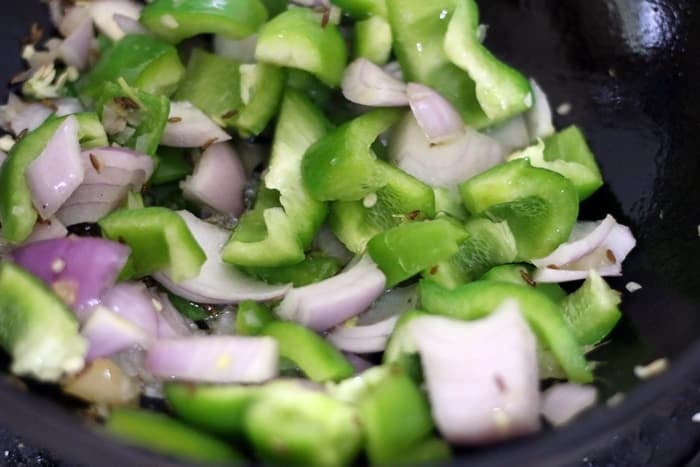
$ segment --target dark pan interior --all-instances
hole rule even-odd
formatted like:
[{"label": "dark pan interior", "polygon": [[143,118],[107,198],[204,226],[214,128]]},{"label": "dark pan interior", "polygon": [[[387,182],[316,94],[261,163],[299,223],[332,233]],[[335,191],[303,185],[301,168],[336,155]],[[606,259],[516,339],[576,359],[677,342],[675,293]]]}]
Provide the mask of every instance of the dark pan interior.
[{"label": "dark pan interior", "polygon": [[[621,292],[627,280],[640,283],[644,289],[633,294],[624,292],[623,310],[625,318],[608,343],[597,349],[594,358],[599,361],[599,384],[604,396],[631,391],[620,407],[596,409],[564,429],[502,445],[463,453],[457,462],[472,465],[561,465],[585,454],[603,437],[630,425],[660,395],[700,375],[700,347],[693,345],[700,333],[700,192],[695,182],[700,173],[700,81],[700,5],[691,0],[481,0],[482,22],[491,25],[486,42],[497,54],[537,79],[548,93],[554,108],[565,101],[572,104],[571,114],[555,116],[559,129],[574,122],[582,127],[600,161],[607,185],[582,206],[582,218],[599,219],[609,212],[621,222],[631,226],[638,240],[638,246],[625,265],[625,277],[611,282]],[[93,434],[68,408],[40,390],[20,391],[0,376],[0,421],[68,459],[87,464],[120,465],[154,463],[145,454],[122,447]],[[0,80],[4,83],[20,69],[19,43],[33,20],[46,24],[46,9],[36,0],[17,1],[0,15]],[[640,385],[631,368],[659,356],[671,358],[671,369],[659,378]],[[5,100],[4,85],[0,95]]]}]

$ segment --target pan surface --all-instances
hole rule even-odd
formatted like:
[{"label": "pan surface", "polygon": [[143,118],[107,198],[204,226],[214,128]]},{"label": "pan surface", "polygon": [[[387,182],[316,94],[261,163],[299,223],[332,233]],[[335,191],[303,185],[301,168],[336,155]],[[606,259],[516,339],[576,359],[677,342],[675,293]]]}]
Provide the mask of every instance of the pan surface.
[{"label": "pan surface", "polygon": [[[639,245],[626,262],[624,279],[610,281],[615,288],[624,292],[626,281],[641,283],[643,290],[623,296],[624,319],[610,340],[592,355],[601,363],[596,375],[604,399],[618,392],[629,393],[620,406],[597,408],[563,429],[501,445],[461,453],[454,463],[473,465],[563,465],[580,459],[601,441],[634,425],[660,395],[700,380],[700,280],[700,190],[696,181],[700,175],[700,62],[700,6],[692,0],[481,0],[482,22],[490,25],[487,43],[495,53],[538,80],[555,106],[570,104],[571,112],[554,117],[558,128],[574,123],[582,127],[601,165],[607,185],[582,205],[582,218],[600,219],[608,212],[633,229]],[[166,463],[98,436],[49,389],[31,386],[30,391],[19,390],[0,372],[0,422],[73,462],[104,465],[136,465]],[[34,21],[47,25],[46,7],[37,0],[13,1],[0,16],[0,81],[6,83],[20,69],[19,42]],[[661,356],[671,359],[670,371],[642,385],[633,374],[633,367]],[[7,97],[4,84],[0,96],[3,103]]]}]

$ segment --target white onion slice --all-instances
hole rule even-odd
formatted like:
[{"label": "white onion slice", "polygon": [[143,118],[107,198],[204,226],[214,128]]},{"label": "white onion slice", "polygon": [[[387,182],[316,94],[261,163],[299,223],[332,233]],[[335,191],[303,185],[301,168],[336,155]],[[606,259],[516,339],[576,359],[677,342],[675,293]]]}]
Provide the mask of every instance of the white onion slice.
[{"label": "white onion slice", "polygon": [[281,318],[296,322],[317,331],[325,331],[363,312],[384,290],[386,278],[369,256],[364,256],[358,261],[348,266],[344,271],[333,277],[317,283],[290,290],[280,304],[277,313]]},{"label": "white onion slice", "polygon": [[129,35],[133,34],[140,35],[145,35],[149,34],[148,29],[141,25],[138,21],[138,19],[119,13],[113,14],[113,20],[125,35]]},{"label": "white onion slice", "polygon": [[480,445],[534,432],[540,428],[539,405],[540,400],[535,337],[520,312],[516,301],[507,300],[488,317],[477,321],[465,322],[434,316],[416,318],[408,324],[420,355],[434,420],[441,434],[450,442],[461,445]]},{"label": "white onion slice", "polygon": [[363,354],[383,351],[386,347],[387,342],[393,331],[399,316],[394,316],[370,325],[353,326],[341,325],[328,334],[327,339],[335,346],[341,350],[348,352]]},{"label": "white onion slice", "polygon": [[276,299],[282,297],[289,289],[289,285],[270,285],[254,279],[221,260],[221,250],[228,240],[231,232],[200,220],[190,213],[185,211],[177,212],[183,219],[197,242],[205,252],[207,259],[197,277],[176,283],[164,272],[157,273],[152,276],[171,292],[186,299],[201,303],[216,304],[226,304],[237,303],[244,300],[255,300],[259,301]]},{"label": "white onion slice", "polygon": [[86,360],[90,361],[102,357],[108,356],[125,349],[138,345],[145,347],[148,345],[149,337],[142,329],[123,317],[102,306],[97,306],[86,321],[81,332],[88,341],[89,345]]},{"label": "white onion slice", "polygon": [[248,64],[252,64],[256,62],[255,57],[255,50],[257,43],[257,35],[255,34],[239,40],[231,39],[221,35],[214,35],[213,44],[214,52],[218,55]]},{"label": "white onion slice", "polygon": [[24,244],[38,241],[64,237],[69,233],[66,228],[57,218],[54,217],[37,223],[29,237],[25,240]]},{"label": "white onion slice", "polygon": [[72,66],[79,70],[84,70],[88,64],[90,55],[90,51],[93,45],[94,33],[92,20],[87,16],[71,33],[61,44],[58,48],[58,54],[67,65]]},{"label": "white onion slice", "polygon": [[181,184],[184,197],[209,207],[220,213],[238,217],[245,209],[243,197],[246,181],[246,173],[239,157],[232,145],[225,143],[218,143],[211,146],[205,150],[196,164],[192,175],[187,177]]},{"label": "white onion slice", "polygon": [[443,144],[437,145],[431,145],[425,136],[413,115],[409,113],[394,132],[390,147],[390,157],[401,169],[420,180],[432,186],[456,189],[458,184],[504,161],[505,152],[499,143],[492,138],[469,128],[465,128],[465,133],[461,136]]},{"label": "white onion slice", "polygon": [[517,116],[502,124],[488,130],[486,134],[500,143],[506,153],[509,154],[515,150],[523,148],[529,145],[531,140],[524,116]]},{"label": "white onion slice", "polygon": [[570,383],[560,383],[552,386],[545,391],[542,395],[541,412],[545,419],[551,424],[555,426],[560,426],[565,424],[572,420],[582,412],[594,406],[597,401],[598,393],[596,388],[592,386],[587,386]]},{"label": "white onion slice", "polygon": [[364,58],[358,58],[349,65],[344,74],[342,82],[342,93],[350,101],[361,105],[377,107],[388,106],[403,106],[409,104],[409,99],[406,93],[406,84],[396,79],[377,65]]},{"label": "white onion slice", "polygon": [[383,70],[396,79],[400,81],[404,81],[403,71],[399,62],[398,61],[390,62],[383,66]]},{"label": "white onion slice", "polygon": [[153,343],[149,348],[146,363],[147,369],[157,377],[197,382],[220,383],[260,383],[276,377],[278,368],[278,353],[277,344],[274,339],[266,337],[220,336],[208,336],[172,339],[163,339]]},{"label": "white onion slice", "polygon": [[125,36],[124,32],[114,18],[116,14],[137,20],[140,16],[143,6],[135,2],[128,0],[95,0],[90,3],[90,13],[97,29],[115,42]]},{"label": "white onion slice", "polygon": [[560,246],[546,257],[530,261],[538,267],[533,279],[540,282],[561,282],[584,279],[588,276],[588,271],[592,269],[602,276],[620,276],[622,268],[622,263],[637,243],[628,227],[618,224],[612,216],[608,215],[600,222],[581,222],[577,223],[568,241]]},{"label": "white onion slice", "polygon": [[448,100],[432,89],[417,83],[409,83],[406,88],[406,92],[413,115],[431,145],[443,144],[465,134],[465,127],[461,117]]},{"label": "white onion slice", "polygon": [[101,299],[103,305],[118,315],[142,329],[148,335],[154,338],[158,336],[158,319],[157,312],[154,305],[154,297],[144,284],[136,282],[132,283],[124,282],[116,285],[104,294]]},{"label": "white onion slice", "polygon": [[189,102],[171,102],[169,120],[166,126],[161,140],[161,144],[166,146],[191,148],[206,147],[218,142],[228,141],[232,138],[225,132],[203,112]]},{"label": "white onion slice", "polygon": [[42,219],[48,219],[53,216],[83,181],[85,170],[80,155],[80,149],[78,137],[79,124],[75,117],[69,116],[62,122],[41,153],[29,166],[26,173],[27,181],[32,194],[34,205]]},{"label": "white onion slice", "polygon": [[528,133],[531,141],[535,141],[539,138],[545,138],[555,133],[555,129],[553,123],[552,113],[550,104],[546,94],[534,79],[530,79],[530,83],[533,91],[534,99],[533,107],[525,114],[525,121],[527,125]]},{"label": "white onion slice", "polygon": [[9,93],[6,105],[0,107],[0,126],[7,131],[12,132],[15,136],[25,131],[32,131],[38,127],[51,115],[52,111],[48,107],[38,103],[24,103],[18,96],[13,93]]}]

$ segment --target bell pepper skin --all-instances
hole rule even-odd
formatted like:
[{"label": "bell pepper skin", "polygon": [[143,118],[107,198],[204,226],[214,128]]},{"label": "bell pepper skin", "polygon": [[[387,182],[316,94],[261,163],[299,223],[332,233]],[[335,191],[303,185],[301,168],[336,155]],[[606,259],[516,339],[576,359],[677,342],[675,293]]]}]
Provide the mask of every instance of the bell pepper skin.
[{"label": "bell pepper skin", "polygon": [[221,126],[225,125],[226,120],[238,113],[241,103],[239,62],[210,53],[201,49],[197,48],[191,54],[184,77],[173,99],[177,101],[188,101],[203,111],[214,121]]},{"label": "bell pepper skin", "polygon": [[127,84],[148,93],[168,96],[174,92],[185,72],[175,47],[159,39],[143,35],[128,35],[117,42],[104,53],[88,74],[78,81],[77,88],[82,98],[90,102],[97,100],[101,96],[103,84],[109,82],[116,82],[119,78],[123,78]]},{"label": "bell pepper skin", "polygon": [[175,44],[186,38],[201,34],[219,34],[234,39],[241,39],[257,32],[268,18],[268,13],[263,3],[258,0],[157,0],[144,7],[139,21],[150,30],[160,37]]},{"label": "bell pepper skin", "polygon": [[119,408],[114,409],[105,424],[106,431],[120,440],[161,454],[173,456],[199,463],[214,463],[221,464],[231,462],[243,461],[243,456],[226,443],[217,439],[204,434],[167,416],[149,411]]},{"label": "bell pepper skin", "polygon": [[185,155],[185,150],[181,148],[172,148],[163,146],[158,148],[154,157],[157,162],[156,168],[149,182],[152,185],[159,185],[167,183],[174,182],[181,180],[193,172],[193,165],[187,161]]},{"label": "bell pepper skin", "polygon": [[446,219],[431,220],[404,224],[385,231],[372,238],[368,244],[368,251],[374,261],[386,276],[386,286],[391,287],[409,278],[432,265],[455,254],[458,250],[460,241],[465,238],[466,234],[459,224]]},{"label": "bell pepper skin", "polygon": [[41,381],[50,381],[55,382],[67,374],[72,374],[82,369],[87,348],[87,343],[78,331],[78,324],[73,313],[65,306],[61,300],[40,281],[28,272],[11,262],[2,262],[0,266],[0,346],[13,356],[11,371],[19,376],[30,376]]},{"label": "bell pepper skin", "polygon": [[322,201],[336,200],[347,201],[359,200],[387,184],[377,163],[377,157],[371,147],[378,136],[399,120],[401,112],[395,109],[378,109],[367,113],[333,130],[310,147],[304,155],[302,166],[302,174],[304,186],[315,199]]},{"label": "bell pepper skin", "polygon": [[517,300],[521,311],[542,344],[552,352],[570,380],[581,383],[591,382],[593,377],[582,350],[573,333],[564,320],[560,306],[541,293],[528,286],[489,281],[477,281],[452,290],[445,289],[430,281],[422,280],[419,286],[422,305],[426,312],[467,320],[479,319],[491,313],[505,300],[511,298]]},{"label": "bell pepper skin", "polygon": [[[25,172],[32,162],[39,156],[50,139],[66,117],[50,117],[40,126],[27,134],[15,144],[9,153],[7,159],[0,168],[0,220],[3,237],[11,243],[22,243],[31,233],[38,217],[32,202],[32,196],[25,177]],[[79,132],[78,137],[82,148],[92,148],[108,145],[107,137],[96,115],[92,113],[80,113],[75,115],[79,124]]]},{"label": "bell pepper skin", "polygon": [[99,221],[103,236],[109,239],[126,243],[133,250],[130,258],[134,274],[138,278],[160,270],[166,270],[176,282],[197,276],[207,257],[194,238],[181,217],[177,213],[166,208],[156,207],[147,208],[116,211]]},{"label": "bell pepper skin", "polygon": [[300,287],[321,281],[337,274],[342,267],[336,259],[319,256],[310,255],[300,263],[287,266],[282,266],[274,268],[261,268],[241,267],[244,272],[268,283],[273,284],[286,284],[291,283],[296,287]]},{"label": "bell pepper skin", "polygon": [[[558,284],[548,283],[537,283],[532,279],[533,267],[525,264],[505,264],[492,268],[479,279],[482,280],[504,282],[522,285],[527,285],[542,293],[556,303],[561,303],[567,295],[565,291]],[[571,329],[576,333],[578,332],[575,327],[569,323]]]},{"label": "bell pepper skin", "polygon": [[338,6],[345,12],[349,14],[356,19],[364,19],[375,16],[383,17],[387,17],[387,8],[385,0],[332,0],[331,3]]},{"label": "bell pepper skin", "polygon": [[424,220],[435,216],[435,200],[434,191],[427,185],[384,161],[376,160],[376,166],[385,185],[367,196],[362,201],[334,202],[331,207],[329,222],[331,228],[347,249],[357,254],[364,252],[367,244],[374,236],[385,230],[407,222]]},{"label": "bell pepper skin", "polygon": [[302,69],[315,75],[323,82],[329,86],[336,87],[340,84],[347,61],[347,53],[344,41],[337,27],[331,24],[322,25],[315,12],[307,8],[293,8],[281,13],[266,24],[259,33],[255,56],[258,61],[286,67]]},{"label": "bell pepper skin", "polygon": [[266,306],[257,302],[250,300],[239,303],[236,315],[236,322],[235,326],[237,334],[252,336],[256,336],[261,335],[266,326],[276,320],[275,316],[271,310]]},{"label": "bell pepper skin", "polygon": [[239,266],[262,267],[277,267],[295,264],[304,260],[304,253],[327,215],[327,205],[312,198],[301,182],[302,158],[306,149],[326,133],[328,124],[324,117],[302,94],[289,90],[285,96],[276,128],[270,163],[254,209],[243,215],[228,244],[223,248],[223,260]]},{"label": "bell pepper skin", "polygon": [[102,93],[96,105],[99,117],[104,121],[106,111],[121,115],[127,120],[125,131],[115,134],[110,134],[111,139],[122,146],[127,147],[144,154],[154,155],[157,149],[167,122],[170,106],[169,100],[166,96],[150,94],[128,86],[124,81],[120,84],[109,82],[103,84]]},{"label": "bell pepper skin", "polygon": [[485,216],[493,220],[506,220],[515,238],[518,252],[516,260],[525,260],[546,256],[562,243],[567,240],[577,219],[579,206],[576,189],[567,179],[552,171],[532,167],[527,160],[515,160],[497,166],[470,179],[459,186],[465,206],[472,214]]},{"label": "bell pepper skin", "polygon": [[277,341],[280,357],[290,360],[296,364],[309,379],[316,382],[337,381],[352,376],[354,369],[340,351],[316,333],[300,325],[289,322],[276,321],[268,324],[260,334],[271,337]]},{"label": "bell pepper skin", "polygon": [[487,117],[494,123],[504,121],[529,109],[535,102],[530,84],[525,76],[496,58],[479,40],[477,32],[479,25],[479,12],[476,0],[458,0],[444,37],[444,50],[448,58],[456,65],[466,71],[475,83],[476,98]]},{"label": "bell pepper skin", "polygon": [[605,280],[593,270],[580,288],[562,300],[561,304],[564,318],[574,333],[580,345],[596,345],[609,334],[622,316],[618,306],[621,302],[619,294],[608,286]]},{"label": "bell pepper skin", "polygon": [[358,21],[355,25],[354,46],[354,52],[356,57],[363,57],[379,65],[383,65],[388,62],[391,54],[392,44],[392,34],[391,27],[386,19],[380,16],[373,16],[362,21]]},{"label": "bell pepper skin", "polygon": [[168,298],[173,306],[180,314],[193,321],[200,321],[210,317],[210,311],[207,310],[205,306],[193,302],[170,293],[168,293]]},{"label": "bell pepper skin", "polygon": [[285,69],[271,64],[263,63],[240,65],[242,108],[232,117],[225,119],[226,125],[237,130],[244,137],[259,135],[266,127],[276,114],[284,94],[285,86],[285,81],[287,74]]}]

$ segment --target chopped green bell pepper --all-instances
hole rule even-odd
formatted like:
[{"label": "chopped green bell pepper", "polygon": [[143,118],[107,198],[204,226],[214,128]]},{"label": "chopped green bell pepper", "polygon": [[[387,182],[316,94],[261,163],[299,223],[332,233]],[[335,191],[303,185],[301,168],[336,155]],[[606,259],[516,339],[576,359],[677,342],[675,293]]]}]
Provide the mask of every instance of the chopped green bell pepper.
[{"label": "chopped green bell pepper", "polygon": [[257,32],[268,18],[268,12],[261,0],[155,0],[144,8],[141,14],[140,22],[157,35],[171,42],[177,43],[186,38],[201,34],[218,34],[235,39],[241,39]]},{"label": "chopped green bell pepper", "polygon": [[243,215],[228,244],[223,248],[223,260],[239,266],[274,267],[296,264],[304,260],[304,251],[311,243],[316,232],[322,224],[327,214],[327,205],[312,198],[302,184],[302,158],[308,147],[324,135],[328,127],[325,117],[302,95],[294,91],[288,90],[283,101],[275,133],[270,163],[254,209]]},{"label": "chopped green bell pepper", "polygon": [[381,233],[370,240],[367,246],[368,251],[373,260],[386,276],[386,286],[391,287],[417,274],[428,267],[457,253],[460,243],[467,235],[463,228],[457,223],[445,218],[435,220],[409,223],[392,228]]},{"label": "chopped green bell pepper", "polygon": [[283,266],[272,268],[256,267],[241,267],[242,271],[259,279],[271,284],[293,284],[294,287],[300,287],[321,281],[337,274],[341,268],[341,265],[337,259],[321,256],[308,255],[302,262],[287,266]]},{"label": "chopped green bell pepper", "polygon": [[298,69],[287,69],[287,75],[286,86],[301,92],[305,94],[318,108],[323,109],[329,104],[333,91],[312,74],[308,72]]},{"label": "chopped green bell pepper", "polygon": [[118,78],[123,78],[127,84],[147,93],[168,96],[174,92],[185,72],[177,51],[173,46],[156,38],[143,35],[127,35],[117,42],[103,54],[88,74],[84,75],[77,83],[77,87],[82,99],[92,102],[101,98],[103,85],[108,82],[116,82]]},{"label": "chopped green bell pepper", "polygon": [[579,203],[576,189],[566,178],[552,171],[533,167],[525,160],[515,160],[495,167],[458,185],[466,208],[475,215],[483,215],[494,220],[506,220],[515,238],[518,252],[516,260],[527,260],[546,256],[568,239],[578,216]]},{"label": "chopped green bell pepper", "polygon": [[[110,82],[104,83],[101,94],[96,105],[101,121],[123,121],[124,127],[113,133],[109,133],[111,140],[124,147],[128,147],[143,154],[154,155],[157,149],[167,122],[170,108],[170,102],[166,96],[150,94],[131,87],[120,78],[119,84]],[[115,125],[105,125],[107,129]]]},{"label": "chopped green bell pepper", "polygon": [[[22,243],[31,233],[37,220],[38,215],[33,205],[31,192],[27,183],[25,174],[28,167],[41,153],[49,141],[66,117],[50,117],[39,127],[28,133],[15,144],[10,151],[6,160],[0,168],[0,220],[3,237],[11,243]],[[78,137],[81,146],[86,149],[108,145],[107,137],[97,115],[90,113],[80,113],[74,115],[79,124]]]},{"label": "chopped green bell pepper", "polygon": [[307,8],[293,8],[281,13],[266,24],[259,33],[255,56],[258,61],[270,63],[286,67],[302,69],[315,75],[323,82],[329,86],[336,87],[340,84],[347,61],[347,53],[344,41],[337,27],[332,24],[322,25],[314,11]]},{"label": "chopped green bell pepper", "polygon": [[210,311],[204,306],[178,296],[170,293],[168,293],[168,298],[173,306],[180,314],[193,321],[200,321],[210,317]]},{"label": "chopped green bell pepper", "polygon": [[239,303],[236,314],[236,322],[235,327],[237,333],[243,335],[256,336],[261,334],[267,325],[275,321],[275,316],[271,310],[266,306],[257,302],[250,300]]},{"label": "chopped green bell pepper", "polygon": [[390,57],[392,48],[392,34],[391,27],[386,19],[380,16],[373,16],[362,21],[358,21],[355,25],[354,46],[354,53],[356,57],[363,57],[379,65],[383,65],[387,63]]},{"label": "chopped green bell pepper", "polygon": [[182,148],[172,148],[163,146],[158,148],[154,158],[157,162],[156,168],[149,182],[152,185],[160,185],[181,180],[193,173],[193,167],[186,157],[186,150]]},{"label": "chopped green bell pepper", "polygon": [[105,424],[106,431],[125,442],[162,454],[195,462],[220,464],[232,462],[242,462],[245,458],[236,451],[229,444],[204,434],[167,416],[149,411],[119,408],[114,409]]},{"label": "chopped green bell pepper", "polygon": [[354,373],[354,369],[341,352],[313,331],[295,323],[279,321],[270,322],[262,331],[261,335],[272,337],[277,341],[280,357],[292,361],[311,380],[316,382],[337,381],[349,377]]},{"label": "chopped green bell pepper", "polygon": [[480,41],[478,36],[479,20],[478,6],[475,0],[456,0],[456,5],[444,37],[444,51],[448,58],[456,65],[466,71],[476,84],[476,97],[485,114],[494,123],[504,121],[529,109],[535,103],[529,80],[519,72],[496,58]]},{"label": "chopped green bell pepper", "polygon": [[558,362],[572,381],[586,383],[592,381],[593,375],[584,357],[583,352],[573,332],[564,320],[561,307],[546,296],[529,286],[489,281],[477,281],[452,290],[446,289],[431,281],[422,280],[419,286],[422,305],[427,312],[467,320],[479,319],[495,311],[504,300],[514,299],[518,302],[521,312],[542,344],[553,353]]},{"label": "chopped green bell pepper", "polygon": [[331,0],[332,4],[336,5],[356,19],[363,19],[375,16],[383,17],[387,17],[387,8],[385,0]]},{"label": "chopped green bell pepper", "polygon": [[154,272],[165,270],[176,283],[197,276],[206,259],[205,253],[195,240],[184,221],[176,212],[160,207],[148,207],[143,209],[123,210],[117,211],[100,220],[99,223],[104,237],[127,244],[132,250],[130,258],[135,276],[142,277]]},{"label": "chopped green bell pepper", "polygon": [[55,294],[50,291],[42,282],[12,262],[1,262],[0,267],[0,344],[12,357],[11,372],[21,376],[31,376],[41,381],[50,381],[55,382],[65,375],[75,373],[83,368],[87,343],[78,330],[79,325],[74,315]]},{"label": "chopped green bell pepper", "polygon": [[227,125],[236,129],[244,137],[257,135],[261,133],[276,114],[283,96],[285,87],[286,70],[271,64],[259,63],[255,64],[243,64],[239,67],[241,79],[241,99],[243,106],[236,114],[226,120]]},{"label": "chopped green bell pepper", "polygon": [[[567,295],[565,291],[557,284],[551,283],[536,283],[533,279],[532,274],[534,270],[532,266],[524,264],[507,264],[493,267],[481,277],[480,280],[497,281],[531,286],[555,302],[560,303]],[[576,332],[575,328],[571,325],[570,327]]]}]

